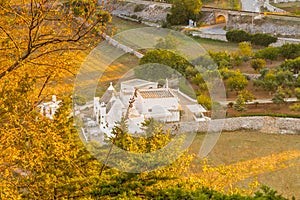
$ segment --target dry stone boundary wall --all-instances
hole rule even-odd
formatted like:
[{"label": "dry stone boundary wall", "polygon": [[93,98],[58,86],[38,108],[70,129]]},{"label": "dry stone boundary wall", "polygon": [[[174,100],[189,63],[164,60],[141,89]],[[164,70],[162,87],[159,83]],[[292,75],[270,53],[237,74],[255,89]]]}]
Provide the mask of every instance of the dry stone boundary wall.
[{"label": "dry stone boundary wall", "polygon": [[[300,134],[300,119],[288,118],[265,117],[240,117],[236,118],[228,118],[224,119],[225,121],[223,129],[223,131],[230,131],[230,132],[234,131],[245,130],[254,131],[272,134]],[[205,132],[207,131],[210,124],[209,120],[204,122],[199,122],[198,132]],[[210,127],[210,130],[214,131],[218,131],[218,128]]]}]

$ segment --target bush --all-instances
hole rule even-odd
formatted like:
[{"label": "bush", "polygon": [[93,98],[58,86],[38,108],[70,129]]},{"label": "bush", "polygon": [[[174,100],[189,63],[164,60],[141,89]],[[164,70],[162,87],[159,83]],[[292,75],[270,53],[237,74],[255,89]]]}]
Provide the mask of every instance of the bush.
[{"label": "bush", "polygon": [[246,102],[250,102],[254,100],[255,98],[255,97],[252,93],[252,92],[247,90],[243,90],[239,92],[238,95],[240,95],[242,98],[243,96],[243,98]]},{"label": "bush", "polygon": [[230,53],[229,55],[227,51],[224,51],[215,53],[211,51],[209,51],[209,54],[215,63],[217,64],[219,69],[226,68],[230,68],[232,67],[230,62],[231,60],[231,58]]},{"label": "bush", "polygon": [[144,6],[140,4],[137,4],[134,9],[134,12],[140,12],[144,10]]},{"label": "bush", "polygon": [[291,44],[287,43],[289,44],[285,44],[280,47],[279,46],[279,51],[282,56],[287,59],[292,59],[296,58],[300,56],[300,44]]},{"label": "bush", "polygon": [[241,72],[237,71],[234,75],[234,76],[229,77],[227,81],[227,86],[231,91],[235,90],[236,91],[240,91],[247,87],[248,83],[248,81],[245,77]]},{"label": "bush", "polygon": [[241,66],[243,62],[243,60],[238,53],[232,53],[231,56],[233,60],[233,63],[237,66]]},{"label": "bush", "polygon": [[295,59],[290,59],[283,62],[283,63],[279,66],[283,69],[291,71],[295,74],[298,74],[300,70],[300,57],[299,57]]},{"label": "bush", "polygon": [[205,107],[207,110],[211,110],[212,108],[212,102],[210,97],[202,94],[198,96],[197,99],[198,103]]},{"label": "bush", "polygon": [[228,107],[232,108],[234,104],[234,102],[229,102],[228,105]]},{"label": "bush", "polygon": [[240,43],[239,44],[239,50],[238,52],[246,62],[248,60],[252,57],[252,50],[251,43],[249,42],[242,42]]},{"label": "bush", "polygon": [[290,110],[295,112],[299,112],[300,110],[300,104],[298,103],[296,104],[295,104],[289,107]]},{"label": "bush", "polygon": [[300,100],[300,88],[295,88],[295,95],[298,100]]},{"label": "bush", "polygon": [[238,95],[238,96],[235,103],[233,107],[234,107],[234,109],[240,112],[245,111],[247,110],[246,105],[246,101],[242,95]]},{"label": "bush", "polygon": [[161,23],[161,27],[164,28],[170,28],[171,25],[167,22],[166,21],[162,21]]},{"label": "bush", "polygon": [[251,41],[251,35],[245,31],[243,30],[231,30],[226,33],[226,38],[228,41],[238,43],[246,41]]},{"label": "bush", "polygon": [[284,90],[283,89],[279,87],[274,95],[272,99],[273,103],[277,104],[279,106],[284,103],[285,103],[285,95],[286,95]]},{"label": "bush", "polygon": [[251,62],[251,64],[252,68],[256,71],[260,71],[262,69],[266,66],[266,61],[264,59],[258,58],[257,59],[253,59]]},{"label": "bush", "polygon": [[256,52],[255,57],[256,58],[266,59],[271,60],[277,60],[277,59],[279,55],[279,49],[275,47],[266,47],[268,48],[262,49]]},{"label": "bush", "polygon": [[253,44],[263,46],[268,46],[272,43],[278,42],[277,41],[277,37],[272,36],[268,34],[259,33],[253,34],[247,33],[246,31],[242,30],[231,30],[226,33],[226,38],[228,41],[238,43],[246,41],[250,42]]},{"label": "bush", "polygon": [[267,47],[268,46],[273,43],[277,42],[277,37],[272,36],[268,34],[257,33],[253,35],[251,35],[251,43],[256,45],[263,46]]}]

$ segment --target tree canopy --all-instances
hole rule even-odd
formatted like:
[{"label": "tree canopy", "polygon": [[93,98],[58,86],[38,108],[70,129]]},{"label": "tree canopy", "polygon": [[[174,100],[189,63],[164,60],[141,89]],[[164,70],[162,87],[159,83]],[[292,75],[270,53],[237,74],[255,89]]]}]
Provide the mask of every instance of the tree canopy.
[{"label": "tree canopy", "polygon": [[173,25],[184,25],[188,24],[190,18],[191,19],[195,21],[196,21],[199,19],[199,15],[202,7],[202,3],[201,0],[173,0],[172,2],[171,15],[170,13],[167,17],[167,22]]},{"label": "tree canopy", "polygon": [[[97,5],[97,1],[72,1],[72,3],[59,3],[54,0],[45,1],[39,0],[34,1],[6,1],[1,5],[0,14],[1,19],[0,24],[0,36],[1,40],[0,53],[1,58],[0,67],[0,79],[18,69],[31,74],[34,68],[34,75],[43,78],[49,82],[54,77],[58,77],[61,71],[69,72],[71,76],[74,72],[73,59],[66,54],[76,57],[80,51],[84,50],[89,48],[99,41],[100,37],[96,34],[105,24],[111,20],[109,13]],[[76,14],[76,9],[80,9],[83,11]],[[93,40],[90,39],[93,35]]]},{"label": "tree canopy", "polygon": [[137,77],[152,80],[156,80],[161,79],[170,78],[173,76],[171,75],[179,76],[177,75],[185,76],[187,75],[186,70],[190,67],[194,68],[187,60],[178,54],[174,52],[168,50],[160,49],[156,49],[154,50],[149,50],[145,55],[140,61],[140,65],[145,65],[143,68],[143,66],[135,69],[135,74]]}]

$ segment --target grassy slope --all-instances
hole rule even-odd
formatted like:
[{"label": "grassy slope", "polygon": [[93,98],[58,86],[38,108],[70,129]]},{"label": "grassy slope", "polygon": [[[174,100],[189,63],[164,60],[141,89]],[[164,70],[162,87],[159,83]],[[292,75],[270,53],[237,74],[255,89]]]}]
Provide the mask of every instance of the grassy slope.
[{"label": "grassy slope", "polygon": [[[208,156],[209,163],[215,166],[224,165],[232,165],[234,164],[257,159],[261,159],[261,161],[253,161],[253,165],[250,165],[253,169],[262,162],[264,162],[262,157],[267,157],[271,155],[275,155],[274,160],[280,156],[283,152],[294,151],[300,152],[300,135],[275,135],[253,132],[239,131],[241,132],[223,133],[222,134],[213,150]],[[247,177],[236,184],[240,186],[246,186],[254,177],[258,177],[258,181],[262,184],[268,185],[277,190],[285,196],[292,197],[293,195],[299,198],[300,196],[300,157],[296,157],[295,159],[289,159],[285,162],[283,162],[278,165],[270,164],[269,169],[265,169],[264,172],[256,175]],[[205,135],[203,134],[198,134],[191,148],[191,152],[198,153]],[[286,167],[287,165],[291,165],[290,167]]]},{"label": "grassy slope", "polygon": [[233,0],[235,1],[227,0],[207,0],[205,4],[205,1],[202,2],[204,2],[203,5],[204,6],[214,7],[226,9],[234,9],[238,10],[240,7],[240,5],[239,0]]},{"label": "grassy slope", "polygon": [[298,2],[290,2],[286,3],[280,3],[274,4],[275,3],[271,4],[277,7],[292,13],[299,15],[300,13],[300,3]]}]

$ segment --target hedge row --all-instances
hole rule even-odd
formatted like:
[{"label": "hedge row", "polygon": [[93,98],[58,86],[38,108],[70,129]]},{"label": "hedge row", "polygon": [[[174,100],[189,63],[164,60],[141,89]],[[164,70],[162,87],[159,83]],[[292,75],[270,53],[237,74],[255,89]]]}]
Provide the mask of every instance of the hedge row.
[{"label": "hedge row", "polygon": [[251,117],[266,116],[273,117],[288,118],[300,118],[300,114],[282,114],[266,113],[253,113],[249,114],[240,114],[232,116],[229,117]]},{"label": "hedge row", "polygon": [[226,33],[226,37],[228,41],[238,43],[246,41],[250,42],[253,44],[263,46],[268,46],[272,43],[278,42],[277,41],[277,37],[272,36],[268,34],[259,33],[251,34],[243,30],[231,30]]}]

